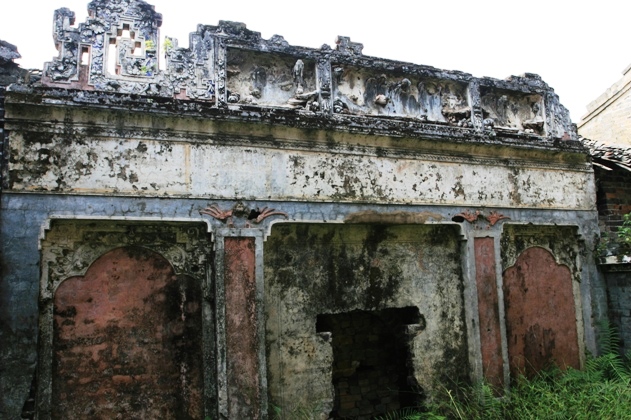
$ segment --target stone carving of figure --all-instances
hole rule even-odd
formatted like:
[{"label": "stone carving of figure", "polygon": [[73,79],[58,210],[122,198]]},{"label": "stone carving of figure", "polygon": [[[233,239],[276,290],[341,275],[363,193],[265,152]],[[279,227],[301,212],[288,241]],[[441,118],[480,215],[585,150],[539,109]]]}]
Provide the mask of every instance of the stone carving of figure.
[{"label": "stone carving of figure", "polygon": [[402,114],[414,113],[418,113],[418,103],[415,97],[411,93],[411,87],[412,83],[408,78],[403,78],[401,81],[396,83],[392,93],[393,97],[393,101],[400,104]]},{"label": "stone carving of figure", "polygon": [[433,82],[425,82],[421,81],[418,85],[419,97],[418,101],[422,113],[420,116],[422,120],[437,121],[445,121],[442,111],[442,86],[439,85]]},{"label": "stone carving of figure", "polygon": [[251,75],[252,81],[251,94],[255,99],[260,99],[263,91],[267,83],[267,73],[265,67],[260,66],[256,66],[253,70]]},{"label": "stone carving of figure", "polygon": [[531,105],[531,110],[534,116],[534,118],[523,121],[522,125],[527,133],[531,133],[542,134],[544,126],[544,120],[540,113],[540,104],[536,102]]},{"label": "stone carving of figure", "polygon": [[383,106],[387,104],[387,76],[384,74],[382,74],[377,77],[372,77],[366,80],[364,96],[364,103],[367,104],[372,102],[380,106]]},{"label": "stone carving of figure", "polygon": [[455,124],[462,127],[468,127],[470,124],[470,108],[461,96],[447,89],[443,96],[442,101],[443,105],[442,108],[442,112],[447,121],[452,124]]},{"label": "stone carving of figure", "polygon": [[64,49],[63,56],[61,60],[56,62],[52,67],[52,71],[51,78],[54,80],[67,80],[71,77],[76,74],[77,59],[71,48],[67,48],[69,49]]},{"label": "stone carving of figure", "polygon": [[304,81],[303,76],[304,66],[304,62],[298,58],[294,66],[293,71],[294,82],[296,86],[296,94],[302,94],[304,90]]},{"label": "stone carving of figure", "polygon": [[507,95],[503,95],[498,98],[497,103],[497,112],[500,119],[503,125],[507,124],[508,122],[507,114],[509,101]]}]

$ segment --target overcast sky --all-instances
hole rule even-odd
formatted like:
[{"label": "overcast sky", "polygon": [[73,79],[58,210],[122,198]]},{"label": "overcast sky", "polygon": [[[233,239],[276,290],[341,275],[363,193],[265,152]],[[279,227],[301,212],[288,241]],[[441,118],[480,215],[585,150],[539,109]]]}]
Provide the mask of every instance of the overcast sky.
[{"label": "overcast sky", "polygon": [[[586,106],[622,77],[622,71],[631,63],[630,32],[631,0],[576,1],[542,0],[515,1],[509,0],[389,1],[321,0],[315,1],[251,0],[149,0],[164,17],[160,37],[167,35],[177,37],[181,46],[188,46],[188,34],[194,31],[198,23],[215,25],[220,20],[244,21],[249,29],[261,32],[265,40],[275,34],[282,35],[292,45],[318,48],[323,44],[333,45],[336,35],[350,36],[352,41],[364,43],[364,54],[471,73],[475,76],[489,76],[501,79],[526,72],[538,73],[556,92],[576,123],[586,112]],[[76,13],[77,23],[85,21],[88,0],[4,0],[0,12],[0,38],[16,45],[23,58],[17,61],[24,68],[40,68],[56,54],[52,38],[53,10],[66,6]]]}]

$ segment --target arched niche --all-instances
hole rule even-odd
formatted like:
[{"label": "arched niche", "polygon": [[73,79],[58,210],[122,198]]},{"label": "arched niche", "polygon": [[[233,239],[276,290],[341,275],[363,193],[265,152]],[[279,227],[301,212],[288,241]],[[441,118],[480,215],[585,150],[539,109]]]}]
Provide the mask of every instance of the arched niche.
[{"label": "arched niche", "polygon": [[212,250],[207,225],[202,222],[168,222],[113,220],[81,220],[61,219],[52,221],[41,242],[40,319],[37,401],[38,418],[80,418],[86,416],[114,418],[119,415],[130,418],[201,418],[212,413],[216,404],[215,379],[204,373],[214,371],[214,332],[211,303],[210,263]]},{"label": "arched niche", "polygon": [[558,264],[553,254],[548,249],[536,246],[523,250],[516,259],[515,264],[504,271],[503,283],[508,354],[511,377],[515,378],[521,374],[531,377],[542,369],[555,365],[563,369],[569,367],[580,368],[580,359],[574,291],[572,273],[566,265]]},{"label": "arched niche", "polygon": [[198,282],[186,275],[177,276],[171,264],[160,254],[143,247],[129,246],[114,249],[99,257],[89,268],[84,276],[71,277],[60,284],[53,297],[53,365],[52,384],[53,418],[79,418],[85,416],[100,418],[134,417],[155,418],[203,418],[202,345],[201,288]]}]

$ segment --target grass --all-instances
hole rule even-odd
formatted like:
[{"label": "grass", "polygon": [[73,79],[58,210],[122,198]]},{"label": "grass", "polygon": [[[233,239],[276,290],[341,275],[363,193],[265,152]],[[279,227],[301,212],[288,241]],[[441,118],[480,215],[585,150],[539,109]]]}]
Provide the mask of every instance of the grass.
[{"label": "grass", "polygon": [[389,413],[377,419],[382,420],[461,419],[513,419],[517,420],[538,419],[631,419],[631,363],[628,357],[623,357],[618,354],[617,335],[613,329],[607,326],[603,330],[607,331],[601,342],[601,356],[588,359],[584,370],[569,369],[565,371],[555,369],[541,372],[532,379],[521,377],[516,380],[509,393],[502,398],[496,398],[492,388],[484,383],[474,386],[458,387],[454,390],[445,388],[425,410]]},{"label": "grass", "polygon": [[[483,383],[473,386],[462,386],[455,389],[443,388],[441,393],[423,410],[408,408],[388,413],[375,418],[375,420],[445,420],[449,419],[512,420],[569,419],[581,420],[606,419],[616,420],[631,419],[631,361],[613,352],[609,352],[599,357],[588,359],[584,370],[569,369],[565,371],[554,369],[541,372],[531,380],[520,376],[505,397],[498,398],[490,385]],[[281,410],[276,407],[274,419],[288,419],[311,420],[317,418],[312,410],[299,410],[281,415]]]},{"label": "grass", "polygon": [[581,371],[571,369],[565,372],[556,370],[543,372],[533,379],[519,378],[508,395],[500,399],[494,398],[492,390],[486,384],[462,390],[461,395],[456,398],[451,391],[445,391],[446,397],[429,407],[429,417],[424,417],[425,413],[420,413],[418,419],[429,418],[462,419],[631,419],[631,390],[629,383],[631,377],[628,366],[621,367],[620,358],[616,360],[609,355],[591,359],[586,369]]},{"label": "grass", "polygon": [[[616,420],[631,419],[631,364],[628,358],[624,358],[613,352],[609,352],[600,357],[587,359],[585,370],[569,369],[565,371],[554,369],[541,372],[531,380],[520,376],[505,397],[498,398],[490,385],[483,383],[473,386],[462,386],[455,389],[443,388],[441,393],[424,410],[409,408],[387,413],[373,420],[446,420],[450,419],[513,420],[567,419],[580,420],[607,419]],[[273,419],[282,419],[312,420],[318,418],[312,410],[297,410],[281,415],[281,410],[277,408]]]},{"label": "grass", "polygon": [[[477,385],[445,387],[423,409],[409,408],[387,413],[373,420],[476,420],[524,420],[557,419],[590,420],[594,419],[631,420],[631,354],[626,357],[619,355],[618,334],[610,325],[603,325],[600,330],[604,332],[600,340],[600,357],[588,357],[583,370],[570,369],[563,371],[555,368],[541,372],[533,378],[520,377],[515,380],[508,393],[501,398],[497,398],[498,393],[489,385],[483,382]],[[277,407],[273,407],[271,419],[313,420],[321,418],[319,409],[284,411]]]}]

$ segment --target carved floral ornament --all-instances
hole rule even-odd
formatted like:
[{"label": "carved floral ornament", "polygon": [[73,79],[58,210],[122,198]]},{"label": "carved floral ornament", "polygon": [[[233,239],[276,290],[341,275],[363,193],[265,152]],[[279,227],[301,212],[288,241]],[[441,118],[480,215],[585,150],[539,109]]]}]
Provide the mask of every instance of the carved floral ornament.
[{"label": "carved floral ornament", "polygon": [[479,219],[485,219],[488,223],[486,229],[490,229],[491,227],[496,225],[500,220],[510,219],[510,217],[504,215],[496,211],[492,211],[487,215],[478,210],[471,212],[470,210],[466,210],[458,214],[451,219],[456,222],[461,222],[466,221],[472,224],[476,224]]},{"label": "carved floral ornament", "polygon": [[[223,210],[216,204],[212,204],[208,207],[198,212],[201,214],[208,215],[215,219],[227,224],[230,227],[242,227],[237,225],[243,224],[245,228],[250,228],[252,223],[258,225],[268,218],[274,216],[283,216],[284,218],[288,218],[287,213],[267,207],[259,208],[260,207],[250,208],[239,200],[230,210]],[[239,218],[242,223],[238,222]]]}]

